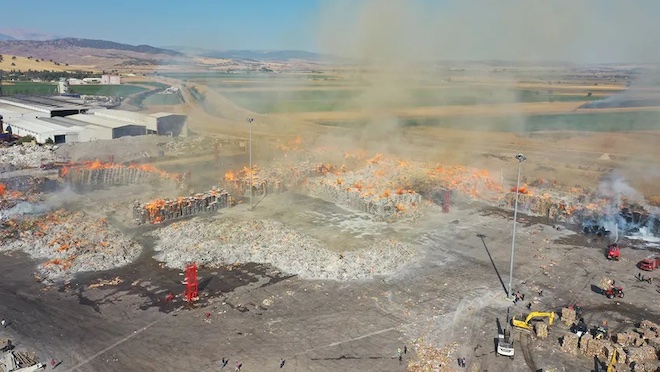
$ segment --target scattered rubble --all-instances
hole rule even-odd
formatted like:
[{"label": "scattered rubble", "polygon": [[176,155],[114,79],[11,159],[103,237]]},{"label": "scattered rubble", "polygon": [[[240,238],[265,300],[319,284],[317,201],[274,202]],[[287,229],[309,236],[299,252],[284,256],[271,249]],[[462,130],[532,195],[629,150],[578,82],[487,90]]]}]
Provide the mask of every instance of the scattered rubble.
[{"label": "scattered rubble", "polygon": [[17,168],[33,168],[38,167],[43,163],[58,161],[64,159],[53,150],[54,146],[43,145],[45,146],[35,145],[29,143],[21,145],[16,145],[8,147],[0,147],[0,164],[5,164]]},{"label": "scattered rubble", "polygon": [[233,218],[205,219],[196,218],[192,220],[174,223],[151,234],[159,238],[154,250],[159,252],[155,257],[171,267],[182,268],[187,262],[194,261],[209,266],[217,266],[251,262],[270,264],[287,273],[297,275],[304,279],[319,279],[346,280],[367,279],[374,276],[392,274],[414,259],[417,255],[416,251],[403,243],[392,240],[379,241],[359,251],[333,252],[327,249],[320,241],[292,229],[280,222],[271,220],[238,220]]}]

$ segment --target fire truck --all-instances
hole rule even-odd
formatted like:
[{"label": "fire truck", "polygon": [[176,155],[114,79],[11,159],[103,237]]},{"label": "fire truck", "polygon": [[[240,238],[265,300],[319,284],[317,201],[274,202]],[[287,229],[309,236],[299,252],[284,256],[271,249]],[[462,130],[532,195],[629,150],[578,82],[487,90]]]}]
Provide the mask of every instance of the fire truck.
[{"label": "fire truck", "polygon": [[640,261],[638,265],[641,270],[650,271],[652,271],[660,267],[660,256],[650,256]]}]

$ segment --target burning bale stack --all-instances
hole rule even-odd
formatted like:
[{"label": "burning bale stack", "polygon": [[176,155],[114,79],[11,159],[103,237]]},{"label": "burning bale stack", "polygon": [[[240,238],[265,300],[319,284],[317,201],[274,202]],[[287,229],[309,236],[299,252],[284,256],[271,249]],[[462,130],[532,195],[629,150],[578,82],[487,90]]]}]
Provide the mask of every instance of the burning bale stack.
[{"label": "burning bale stack", "polygon": [[136,243],[128,239],[102,219],[95,220],[82,212],[72,213],[62,210],[58,210],[41,216],[5,221],[3,228],[4,232],[0,238],[0,251],[22,250],[34,258],[49,260],[38,267],[37,273],[39,277],[51,280],[66,279],[79,272],[105,270],[125,265],[137,258],[141,251],[141,247]]},{"label": "burning bale stack", "polygon": [[95,161],[89,163],[75,164],[62,168],[59,173],[61,177],[65,179],[70,183],[74,185],[112,185],[145,184],[164,185],[174,188],[187,188],[188,176],[171,174],[160,170],[150,165],[142,165],[132,164],[127,166],[113,163],[103,163],[99,161]]},{"label": "burning bale stack", "polygon": [[406,162],[397,162],[390,160],[384,160],[379,154],[369,160],[369,166],[353,171],[349,171],[338,174],[334,173],[328,173],[324,176],[308,179],[302,188],[302,193],[356,210],[371,214],[378,220],[387,221],[406,216],[415,216],[419,211],[423,201],[421,196],[411,188],[415,178]]},{"label": "burning bale stack", "polygon": [[234,195],[249,196],[250,184],[252,181],[252,189],[253,195],[261,195],[285,192],[290,189],[296,188],[305,183],[308,178],[322,176],[328,173],[337,172],[337,167],[331,164],[319,163],[314,165],[307,161],[296,164],[290,163],[280,163],[271,165],[267,168],[263,169],[257,166],[253,166],[252,171],[252,176],[250,169],[246,167],[239,171],[230,171],[224,174],[224,183],[228,190]]},{"label": "burning bale stack", "polygon": [[176,199],[157,199],[144,204],[137,202],[133,205],[133,218],[139,225],[148,223],[153,224],[164,222],[180,218],[187,217],[203,213],[212,212],[222,208],[227,208],[234,205],[233,197],[225,190],[214,188],[205,193],[199,193],[186,197],[180,197]]}]

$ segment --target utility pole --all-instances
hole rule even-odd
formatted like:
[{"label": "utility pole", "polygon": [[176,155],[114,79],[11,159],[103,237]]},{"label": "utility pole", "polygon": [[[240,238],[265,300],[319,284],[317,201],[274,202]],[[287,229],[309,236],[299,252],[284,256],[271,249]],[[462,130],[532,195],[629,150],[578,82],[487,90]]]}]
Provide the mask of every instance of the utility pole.
[{"label": "utility pole", "polygon": [[515,202],[514,207],[514,217],[513,224],[512,243],[511,251],[510,270],[510,274],[508,288],[508,298],[511,299],[513,295],[512,292],[513,268],[514,266],[515,244],[516,232],[517,212],[519,197],[519,193],[521,173],[521,168],[522,162],[528,159],[522,154],[517,154],[515,157],[518,162],[518,170]]},{"label": "utility pole", "polygon": [[252,211],[253,209],[253,177],[252,154],[252,123],[254,119],[248,116],[247,120],[249,124],[249,158],[250,180],[250,209],[248,210]]}]

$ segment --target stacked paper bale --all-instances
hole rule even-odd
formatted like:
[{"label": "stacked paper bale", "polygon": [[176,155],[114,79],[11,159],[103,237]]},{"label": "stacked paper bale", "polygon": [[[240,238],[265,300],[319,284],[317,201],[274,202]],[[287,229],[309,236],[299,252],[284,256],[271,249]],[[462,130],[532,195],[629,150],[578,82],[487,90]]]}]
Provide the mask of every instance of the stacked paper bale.
[{"label": "stacked paper bale", "polygon": [[589,344],[593,341],[595,341],[594,339],[589,336],[583,336],[579,343],[579,350],[581,354],[586,356],[590,354],[588,352],[589,348]]},{"label": "stacked paper bale", "polygon": [[561,350],[572,355],[576,355],[578,351],[579,339],[579,338],[576,334],[570,333],[571,334],[564,335],[562,339],[561,348]]},{"label": "stacked paper bale", "polygon": [[624,346],[634,345],[635,339],[639,338],[639,334],[638,333],[631,330],[626,332],[616,334],[616,340],[617,344]]},{"label": "stacked paper bale", "polygon": [[639,363],[635,364],[635,368],[634,371],[637,372],[656,372],[660,371],[660,361],[646,361],[648,362]]},{"label": "stacked paper bale", "polygon": [[544,339],[548,337],[548,327],[546,323],[537,323],[534,328],[536,336],[541,339]]},{"label": "stacked paper bale", "polygon": [[626,361],[628,364],[633,363],[639,363],[641,362],[657,360],[657,356],[655,348],[651,346],[642,346],[640,347],[632,347],[628,348],[627,359]]},{"label": "stacked paper bale", "polygon": [[599,282],[599,288],[605,290],[609,289],[612,285],[613,281],[610,278],[604,277],[603,276]]},{"label": "stacked paper bale", "polygon": [[566,307],[562,309],[561,314],[561,321],[568,326],[572,325],[575,322],[576,318],[576,313],[574,309],[572,308]]}]

